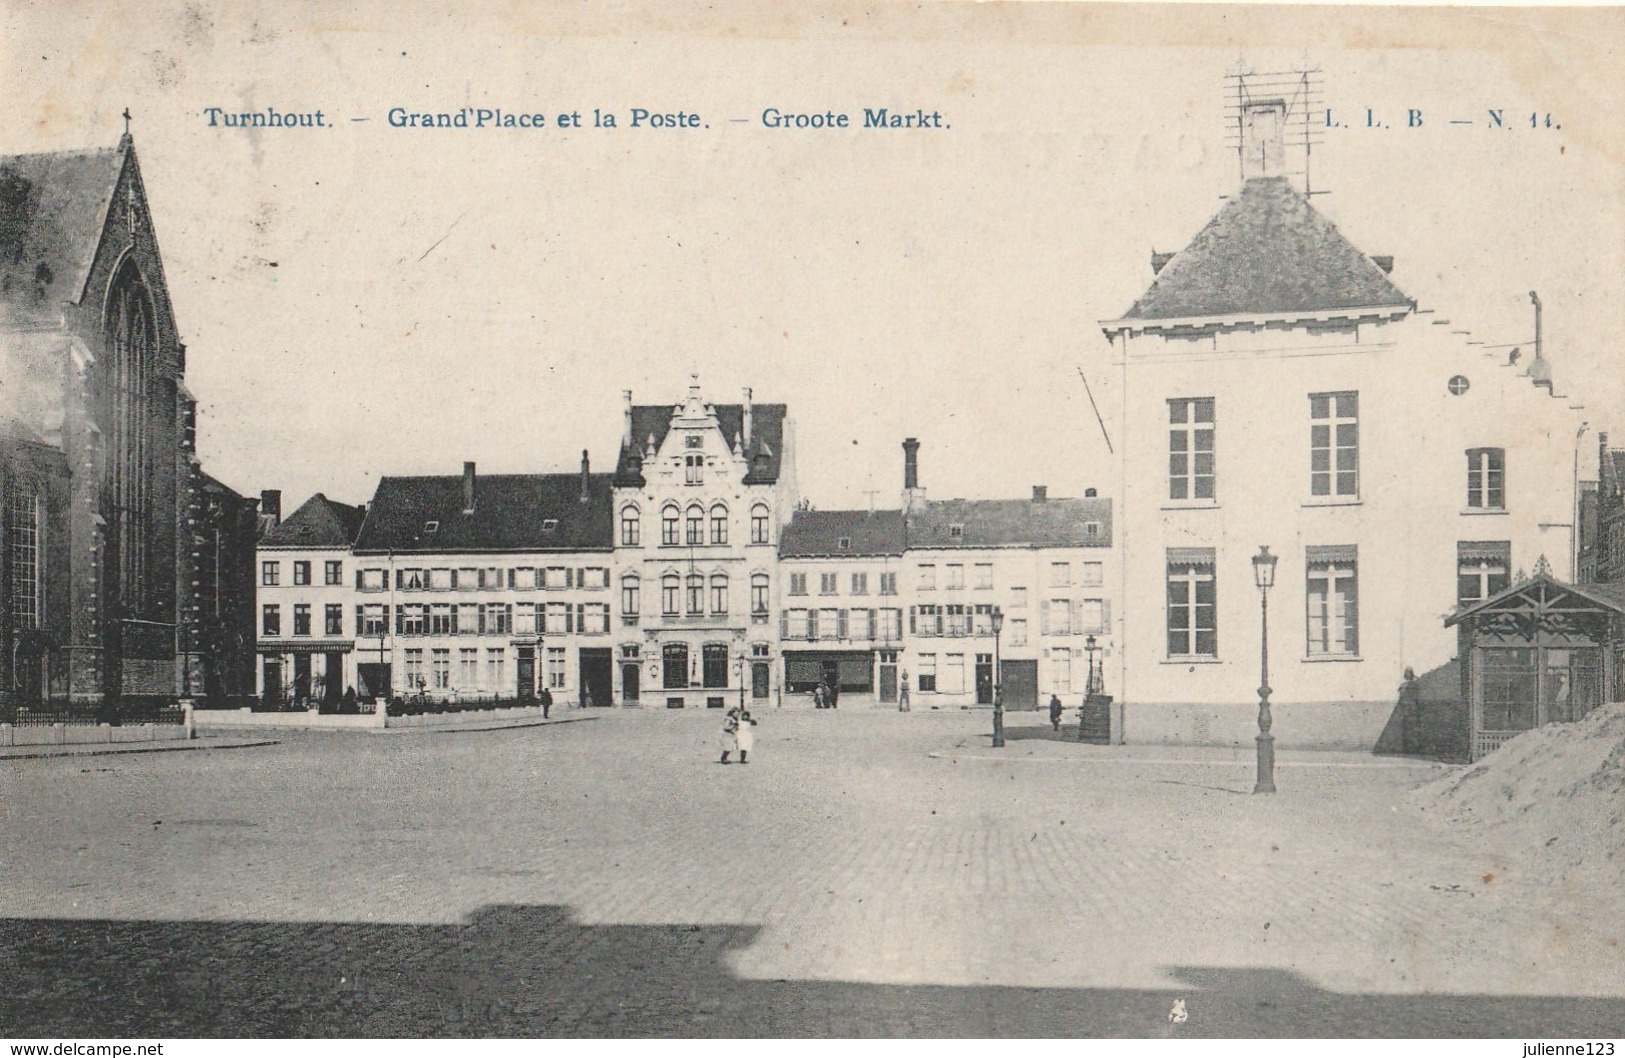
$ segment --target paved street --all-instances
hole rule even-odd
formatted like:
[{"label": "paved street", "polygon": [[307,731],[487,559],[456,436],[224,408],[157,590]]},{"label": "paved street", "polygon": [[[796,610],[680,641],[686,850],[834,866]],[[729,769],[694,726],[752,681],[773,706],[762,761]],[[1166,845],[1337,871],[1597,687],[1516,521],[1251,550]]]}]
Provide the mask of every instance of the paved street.
[{"label": "paved street", "polygon": [[[982,714],[842,711],[764,711],[749,765],[717,765],[718,714],[609,711],[589,722],[497,731],[279,735],[280,745],[220,752],[1,761],[0,964],[12,967],[0,1006],[5,1035],[1132,1035],[1625,1035],[1622,917],[1598,912],[1597,894],[1561,892],[1521,865],[1420,823],[1404,796],[1440,766],[1352,755],[1282,753],[1277,797],[1253,797],[1250,752],[1058,743],[1020,715],[1003,750],[989,748]],[[1171,1028],[1166,1012],[1184,997],[1190,1021]]]}]

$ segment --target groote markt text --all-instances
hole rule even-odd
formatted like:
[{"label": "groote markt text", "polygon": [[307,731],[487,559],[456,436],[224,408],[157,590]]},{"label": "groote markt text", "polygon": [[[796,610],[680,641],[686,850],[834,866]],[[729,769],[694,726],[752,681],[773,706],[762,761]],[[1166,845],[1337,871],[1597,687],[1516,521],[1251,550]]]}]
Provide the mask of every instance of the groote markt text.
[{"label": "groote markt text", "polygon": [[[465,107],[444,111],[429,111],[396,106],[388,108],[383,117],[390,129],[654,129],[661,130],[706,129],[713,127],[699,112],[685,109],[658,110],[636,107],[620,111],[593,108],[554,112],[535,109],[516,110],[498,107]],[[890,129],[927,130],[952,128],[940,111],[925,107],[863,107],[859,113],[832,111],[788,111],[773,107],[762,109],[754,118],[728,117],[726,124],[756,124],[764,128],[794,130]],[[339,122],[324,110],[284,111],[271,107],[246,112],[230,111],[220,107],[205,107],[201,113],[209,127],[253,129],[308,129],[337,127]],[[353,116],[348,123],[363,123],[373,120],[367,116]]]}]

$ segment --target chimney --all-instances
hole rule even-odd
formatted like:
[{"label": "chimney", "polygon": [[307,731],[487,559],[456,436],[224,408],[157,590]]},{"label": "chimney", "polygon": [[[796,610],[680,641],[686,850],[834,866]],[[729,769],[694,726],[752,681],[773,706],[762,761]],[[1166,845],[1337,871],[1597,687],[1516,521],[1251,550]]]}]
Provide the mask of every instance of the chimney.
[{"label": "chimney", "polygon": [[1085,489],[1084,496],[1086,498],[1096,498],[1098,494],[1096,487],[1089,487]]},{"label": "chimney", "polygon": [[1386,274],[1391,274],[1394,264],[1394,257],[1390,255],[1372,255],[1371,260]]},{"label": "chimney", "polygon": [[751,443],[753,436],[753,418],[752,391],[750,387],[744,387],[743,392],[743,399],[742,403],[743,415],[742,444],[741,454]]},{"label": "chimney", "polygon": [[281,491],[276,489],[261,490],[260,512],[262,516],[268,516],[271,525],[274,526],[280,523],[281,513]]},{"label": "chimney", "polygon": [[1242,173],[1244,181],[1256,178],[1282,176],[1284,167],[1284,144],[1286,120],[1286,101],[1278,98],[1250,101],[1244,104],[1241,116],[1241,137]]},{"label": "chimney", "polygon": [[589,484],[589,477],[590,467],[588,450],[583,449],[581,463],[581,483],[580,502],[586,502],[590,499]]},{"label": "chimney", "polygon": [[1047,502],[1047,486],[1043,485],[1034,485],[1032,488],[1032,502],[1036,504]]},{"label": "chimney", "polygon": [[1164,267],[1171,261],[1175,254],[1170,252],[1166,253],[1153,251],[1151,257],[1151,264],[1154,275],[1160,274]]},{"label": "chimney", "polygon": [[476,464],[471,461],[465,461],[463,465],[463,514],[469,514],[474,511],[476,500]]},{"label": "chimney", "polygon": [[914,490],[918,488],[918,454],[921,443],[915,438],[906,438],[902,444],[905,453],[904,474],[904,490]]},{"label": "chimney", "polygon": [[633,430],[633,407],[632,403],[633,393],[630,389],[623,391],[624,423],[622,445],[623,449],[631,449],[634,443]]}]

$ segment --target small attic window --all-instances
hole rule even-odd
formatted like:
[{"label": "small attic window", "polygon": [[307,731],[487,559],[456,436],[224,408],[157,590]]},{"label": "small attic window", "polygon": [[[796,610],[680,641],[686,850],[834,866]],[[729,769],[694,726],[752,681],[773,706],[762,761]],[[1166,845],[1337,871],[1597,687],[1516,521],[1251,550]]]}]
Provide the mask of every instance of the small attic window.
[{"label": "small attic window", "polygon": [[423,532],[426,534],[432,534],[438,531],[440,524],[438,520],[430,520],[425,523]]},{"label": "small attic window", "polygon": [[688,448],[698,448],[703,447],[704,439],[702,435],[698,433],[690,433],[685,438],[685,446]]},{"label": "small attic window", "polygon": [[1090,538],[1094,538],[1099,535],[1100,523],[1095,521],[1085,522],[1084,528],[1086,537]]},{"label": "small attic window", "polygon": [[1470,383],[1466,375],[1458,375],[1452,377],[1447,384],[1448,391],[1453,395],[1462,395],[1466,393],[1470,387]]},{"label": "small attic window", "polygon": [[848,536],[841,536],[838,541],[838,547],[842,550],[850,550],[851,546],[851,538]]},{"label": "small attic window", "polygon": [[558,523],[557,519],[548,518],[542,522],[542,531],[547,532],[552,532],[556,530]]},{"label": "small attic window", "polygon": [[951,539],[962,539],[964,535],[964,525],[960,523],[954,523],[949,526],[949,535]]},{"label": "small attic window", "polygon": [[308,526],[299,526],[296,531],[296,535],[301,539],[308,538],[312,535],[312,527]]}]

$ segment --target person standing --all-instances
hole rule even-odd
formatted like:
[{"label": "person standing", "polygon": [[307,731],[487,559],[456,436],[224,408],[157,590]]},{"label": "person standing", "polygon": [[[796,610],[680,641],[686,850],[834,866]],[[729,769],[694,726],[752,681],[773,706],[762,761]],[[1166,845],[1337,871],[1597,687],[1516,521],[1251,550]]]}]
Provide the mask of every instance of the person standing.
[{"label": "person standing", "polygon": [[748,753],[753,747],[754,738],[752,729],[757,723],[746,708],[741,707],[737,709],[734,737],[739,754],[741,764],[748,763]]},{"label": "person standing", "polygon": [[1055,732],[1059,733],[1059,728],[1063,713],[1063,705],[1057,694],[1052,694],[1049,704],[1049,717]]},{"label": "person standing", "polygon": [[724,765],[728,764],[731,753],[739,747],[738,738],[740,707],[734,707],[727,711],[722,731],[720,763]]},{"label": "person standing", "polygon": [[538,700],[542,710],[544,719],[548,719],[550,711],[553,701],[550,689],[544,686],[540,692]]}]

